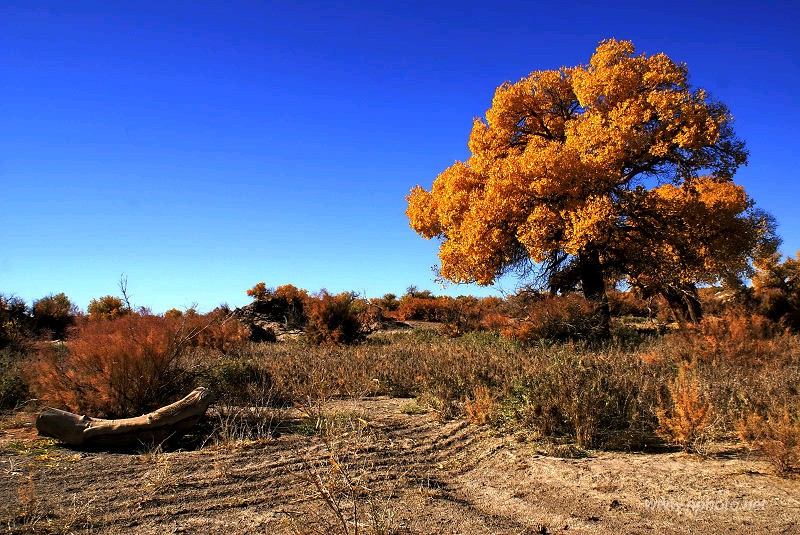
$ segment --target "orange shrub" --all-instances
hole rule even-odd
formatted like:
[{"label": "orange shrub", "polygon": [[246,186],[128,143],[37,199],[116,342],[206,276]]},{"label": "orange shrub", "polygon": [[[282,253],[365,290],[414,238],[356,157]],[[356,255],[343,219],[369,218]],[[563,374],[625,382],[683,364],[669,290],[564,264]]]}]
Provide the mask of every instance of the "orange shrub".
[{"label": "orange shrub", "polygon": [[686,343],[681,356],[687,360],[696,357],[705,362],[715,362],[730,361],[738,364],[761,365],[775,359],[778,354],[775,349],[776,344],[780,344],[782,331],[779,326],[760,315],[740,310],[730,309],[718,317],[707,317],[698,325],[686,325],[680,334]]},{"label": "orange shrub", "polygon": [[696,364],[684,364],[679,368],[678,375],[669,387],[670,402],[661,401],[660,406],[657,410],[657,415],[659,423],[658,433],[662,438],[679,445],[686,451],[695,450],[699,440],[703,438],[712,422],[713,407],[706,393],[701,389],[697,373]]},{"label": "orange shrub", "polygon": [[279,322],[290,328],[302,328],[307,322],[307,313],[306,309],[310,298],[307,291],[288,284],[280,286],[275,289],[267,288],[264,282],[260,282],[246,293],[254,298],[254,309],[257,313],[269,316],[274,321]]},{"label": "orange shrub", "polygon": [[38,358],[28,366],[26,373],[31,388],[40,399],[64,406],[70,410],[111,417],[130,416],[146,412],[184,395],[188,389],[188,374],[181,368],[181,360],[188,348],[193,334],[179,321],[156,316],[128,315],[111,321],[93,321],[83,323],[63,346],[48,346],[41,350]]},{"label": "orange shrub", "polygon": [[491,390],[488,386],[479,384],[474,387],[471,398],[468,395],[465,399],[465,404],[464,409],[468,420],[475,425],[482,425],[487,423],[491,418],[495,410],[495,402]]},{"label": "orange shrub", "polygon": [[310,341],[317,344],[352,344],[362,341],[364,337],[361,328],[362,327],[356,305],[356,296],[351,293],[343,293],[336,295],[329,294],[326,290],[322,290],[318,295],[309,302],[309,319],[306,333]]},{"label": "orange shrub", "polygon": [[420,321],[447,322],[451,315],[451,307],[450,298],[440,297],[411,297],[407,295],[401,298],[399,306],[394,314],[396,318],[402,321],[415,320]]},{"label": "orange shrub", "polygon": [[268,292],[265,282],[259,282],[252,288],[247,290],[246,294],[256,300],[266,299]]},{"label": "orange shrub", "polygon": [[249,333],[249,328],[230,315],[219,312],[214,312],[204,315],[189,316],[185,318],[183,328],[190,336],[189,345],[193,347],[200,347],[212,349],[226,353],[240,347],[248,341]]}]

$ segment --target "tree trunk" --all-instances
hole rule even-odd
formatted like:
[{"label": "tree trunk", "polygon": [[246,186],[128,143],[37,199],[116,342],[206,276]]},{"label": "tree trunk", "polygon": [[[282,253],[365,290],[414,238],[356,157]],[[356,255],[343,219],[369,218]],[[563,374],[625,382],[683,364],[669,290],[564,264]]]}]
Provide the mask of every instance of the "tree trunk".
[{"label": "tree trunk", "polygon": [[610,330],[610,310],[606,290],[604,274],[599,255],[597,250],[579,254],[580,277],[582,289],[584,296],[588,299],[596,302],[596,310],[600,317],[599,334],[602,338],[609,336]]},{"label": "tree trunk", "polygon": [[680,323],[690,322],[691,323],[698,323],[702,318],[702,308],[699,299],[696,287],[693,285],[680,285],[678,286],[668,286],[662,291],[662,295],[665,297],[676,320]]},{"label": "tree trunk", "polygon": [[182,399],[148,414],[132,418],[109,420],[95,418],[47,407],[37,417],[36,426],[40,435],[55,438],[67,444],[75,446],[87,446],[96,445],[121,447],[130,445],[160,443],[168,438],[180,436],[194,426],[205,413],[209,405],[213,400],[213,393],[200,386]]}]

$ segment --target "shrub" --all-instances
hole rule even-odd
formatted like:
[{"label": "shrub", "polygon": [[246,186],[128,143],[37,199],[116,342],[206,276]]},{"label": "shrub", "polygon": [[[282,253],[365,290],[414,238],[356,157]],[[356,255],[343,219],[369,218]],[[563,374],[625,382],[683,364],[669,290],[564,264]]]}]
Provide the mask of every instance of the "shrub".
[{"label": "shrub", "polygon": [[63,339],[66,334],[67,328],[74,323],[76,315],[78,311],[76,306],[72,303],[64,293],[54,295],[50,295],[33,302],[32,311],[36,330],[41,334],[45,334],[54,339]]},{"label": "shrub", "polygon": [[23,300],[15,296],[6,296],[0,293],[0,349],[6,347],[19,348],[27,344],[29,340],[31,327],[31,319],[28,313],[27,306]]},{"label": "shrub", "polygon": [[131,312],[125,305],[122,299],[111,295],[107,295],[96,299],[92,299],[89,304],[87,309],[90,320],[114,319],[118,318]]},{"label": "shrub", "polygon": [[753,297],[759,313],[770,319],[796,331],[800,331],[800,252],[793,258],[788,258],[781,262],[781,256],[777,253],[771,257],[757,263],[757,270],[753,278],[754,293]]},{"label": "shrub", "polygon": [[490,388],[485,385],[477,385],[473,388],[472,397],[465,397],[465,412],[468,420],[475,425],[482,425],[487,423],[491,418],[495,409],[495,402]]},{"label": "shrub", "polygon": [[599,332],[602,322],[602,316],[599,312],[594,302],[574,294],[569,294],[564,296],[544,297],[532,300],[524,306],[523,311],[526,316],[510,324],[502,333],[507,336],[523,343],[529,343],[541,340],[560,341],[581,338],[592,338]]},{"label": "shrub", "polygon": [[735,362],[741,365],[760,365],[776,359],[775,346],[783,333],[780,327],[762,316],[740,309],[728,309],[719,317],[706,317],[700,324],[684,325],[679,335],[685,340],[686,346],[681,356],[686,360],[698,359],[704,362],[719,363],[725,361]]},{"label": "shrub", "polygon": [[220,311],[216,311],[205,315],[184,315],[181,330],[190,335],[187,343],[190,347],[207,348],[226,353],[236,350],[246,343],[249,337],[249,328],[231,315]]},{"label": "shrub", "polygon": [[265,282],[259,282],[252,288],[246,291],[246,294],[251,297],[255,300],[262,300],[266,298],[268,294],[268,291]]},{"label": "shrub", "polygon": [[24,354],[10,347],[0,349],[0,409],[12,409],[18,407],[26,401],[30,399],[30,393],[22,372],[22,362],[24,358]]},{"label": "shrub", "polygon": [[356,299],[355,295],[351,293],[343,293],[333,296],[323,289],[310,303],[309,319],[306,333],[309,340],[317,344],[352,344],[360,342],[364,339],[358,312],[355,305]]},{"label": "shrub", "polygon": [[383,297],[379,298],[372,298],[369,300],[371,305],[376,306],[385,314],[391,312],[395,311],[399,308],[400,304],[398,300],[396,295],[392,293],[386,293]]},{"label": "shrub", "polygon": [[66,344],[42,349],[38,358],[28,367],[26,375],[33,391],[43,400],[60,404],[73,411],[81,411],[111,417],[131,416],[149,411],[172,401],[185,394],[189,386],[190,375],[181,366],[181,359],[186,353],[194,333],[180,322],[157,316],[129,315],[109,321],[90,321],[79,327]]},{"label": "shrub", "polygon": [[228,404],[234,404],[248,406],[265,403],[278,400],[268,399],[274,386],[270,373],[257,363],[251,360],[223,357],[220,359],[216,359],[207,366],[201,380],[202,384],[213,391],[219,403]]},{"label": "shrub", "polygon": [[420,297],[405,295],[401,299],[395,314],[396,318],[402,321],[414,320],[418,321],[445,322],[451,317],[451,304],[447,298],[439,297]]},{"label": "shrub", "polygon": [[310,299],[307,292],[290,284],[280,286],[276,289],[266,288],[265,283],[259,283],[252,289],[247,291],[248,295],[254,296],[253,310],[257,313],[269,317],[273,321],[281,323],[287,328],[292,329],[303,328],[306,324],[308,319],[306,310]]},{"label": "shrub", "polygon": [[620,317],[625,316],[648,317],[652,316],[654,311],[654,307],[650,300],[643,299],[632,291],[609,290],[607,294],[611,316]]},{"label": "shrub", "polygon": [[779,472],[786,474],[794,472],[800,472],[800,403],[793,412],[788,405],[781,410],[774,410],[766,417],[756,414],[744,415],[739,423],[738,429],[740,438],[751,448],[764,454],[767,458]]},{"label": "shrub", "polygon": [[662,401],[657,412],[659,423],[658,433],[662,438],[679,445],[686,451],[696,450],[699,441],[704,438],[712,422],[713,406],[705,393],[701,390],[697,374],[696,365],[684,364],[679,369],[677,377],[669,387],[670,401],[666,403]]},{"label": "shrub", "polygon": [[645,393],[648,374],[652,377],[653,371],[635,360],[618,355],[597,355],[568,348],[564,352],[538,357],[529,371],[514,380],[509,393],[503,403],[504,411],[503,426],[519,426],[534,430],[539,437],[573,437],[581,448],[602,445],[605,441],[638,425],[642,427],[647,425]]}]

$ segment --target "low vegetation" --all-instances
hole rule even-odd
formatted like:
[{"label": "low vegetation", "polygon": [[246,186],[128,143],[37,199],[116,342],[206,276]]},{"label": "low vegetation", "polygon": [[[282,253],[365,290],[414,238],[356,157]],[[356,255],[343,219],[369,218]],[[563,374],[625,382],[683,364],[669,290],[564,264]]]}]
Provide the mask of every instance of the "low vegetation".
[{"label": "low vegetation", "polygon": [[[415,406],[443,420],[458,418],[527,440],[569,441],[580,448],[639,449],[662,443],[701,453],[708,441],[737,440],[768,457],[782,474],[798,470],[798,412],[800,405],[800,340],[793,320],[796,289],[779,281],[780,274],[796,268],[791,258],[787,267],[772,263],[755,288],[701,291],[707,313],[702,322],[667,325],[662,319],[671,311],[661,300],[644,300],[630,292],[610,292],[610,308],[616,312],[609,338],[599,335],[596,307],[578,294],[545,295],[527,288],[505,298],[439,297],[410,287],[405,295],[368,300],[351,293],[312,293],[287,285],[272,290],[261,283],[248,292],[266,311],[305,334],[280,343],[252,342],[250,328],[224,306],[208,314],[174,310],[161,315],[131,310],[83,316],[63,294],[38,301],[31,312],[19,299],[3,297],[1,400],[5,407],[18,407],[30,399],[76,411],[111,417],[131,416],[171,402],[198,384],[214,389],[220,400],[219,422],[228,422],[230,436],[249,436],[244,428],[253,414],[236,412],[236,407],[287,407],[315,400],[383,395],[416,398]],[[62,340],[54,323],[42,320],[48,313],[68,327]],[[783,303],[780,314],[774,313],[777,301]],[[402,329],[403,320],[416,326]]]}]

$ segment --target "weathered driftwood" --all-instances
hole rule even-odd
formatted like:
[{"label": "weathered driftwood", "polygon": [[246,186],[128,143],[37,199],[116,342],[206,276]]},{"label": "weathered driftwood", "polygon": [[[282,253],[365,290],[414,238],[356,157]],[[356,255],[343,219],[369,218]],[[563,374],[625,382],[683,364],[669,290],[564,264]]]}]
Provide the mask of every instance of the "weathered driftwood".
[{"label": "weathered driftwood", "polygon": [[212,392],[200,386],[181,400],[141,416],[123,419],[99,419],[47,407],[37,417],[36,426],[40,435],[55,438],[69,445],[85,445],[120,446],[159,443],[173,436],[180,436],[196,424],[206,411],[213,398]]}]

